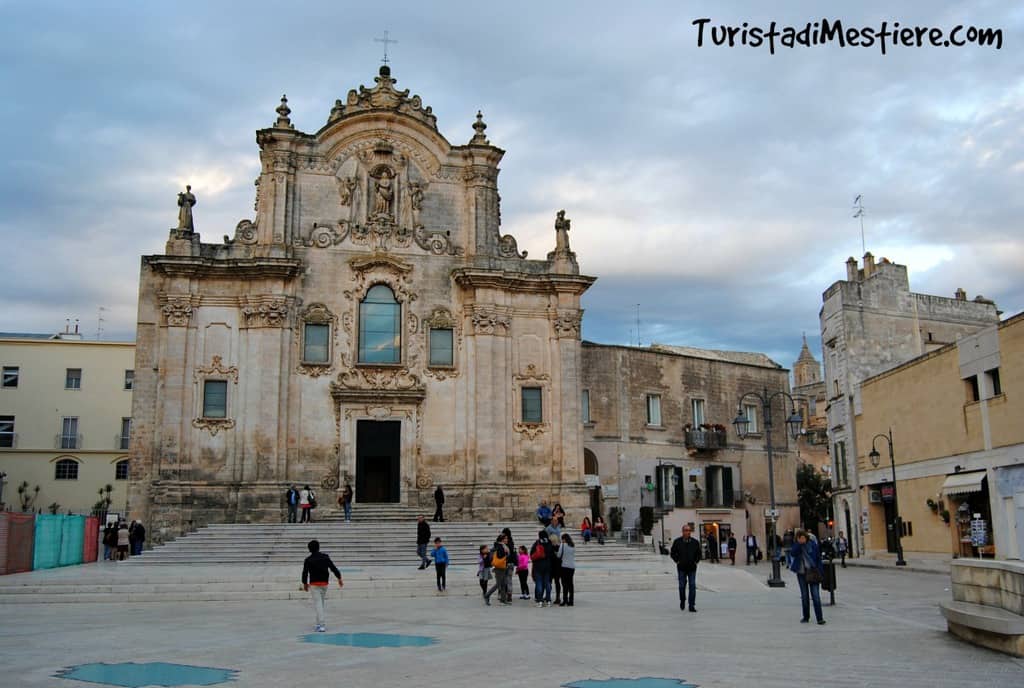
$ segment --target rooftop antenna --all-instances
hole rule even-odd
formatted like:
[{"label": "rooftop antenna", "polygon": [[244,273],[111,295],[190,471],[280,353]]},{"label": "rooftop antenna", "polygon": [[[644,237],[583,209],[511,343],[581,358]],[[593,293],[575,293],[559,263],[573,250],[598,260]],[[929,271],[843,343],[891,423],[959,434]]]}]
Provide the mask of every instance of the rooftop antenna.
[{"label": "rooftop antenna", "polygon": [[389,38],[389,33],[386,29],[383,33],[383,38],[373,38],[374,42],[384,43],[384,55],[382,61],[386,66],[389,62],[388,55],[388,45],[392,43],[397,44],[399,41]]},{"label": "rooftop antenna", "polygon": [[640,324],[640,304],[636,304],[636,321],[637,343],[637,347],[641,347]]},{"label": "rooftop antenna", "polygon": [[103,314],[108,309],[104,306],[99,306],[98,309],[97,322],[96,339],[101,341],[104,329],[103,325],[105,321]]},{"label": "rooftop antenna", "polygon": [[863,194],[858,194],[855,198],[853,207],[855,211],[852,217],[860,219],[860,224],[862,243],[862,254],[866,253],[866,249],[863,218],[866,212],[862,202],[863,198]]}]

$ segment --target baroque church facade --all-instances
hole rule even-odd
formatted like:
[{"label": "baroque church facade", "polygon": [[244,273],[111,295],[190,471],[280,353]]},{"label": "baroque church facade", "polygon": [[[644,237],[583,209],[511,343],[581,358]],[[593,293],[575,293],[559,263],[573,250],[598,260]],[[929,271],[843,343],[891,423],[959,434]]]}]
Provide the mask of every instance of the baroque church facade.
[{"label": "baroque church facade", "polygon": [[479,112],[468,143],[454,146],[439,132],[433,112],[416,96],[399,89],[385,64],[371,89],[363,86],[336,102],[324,126],[312,135],[295,129],[284,97],[274,126],[256,132],[261,161],[254,218],[242,220],[221,243],[203,243],[195,229],[191,189],[179,195],[179,220],[162,254],[142,257],[135,373],[130,507],[159,540],[209,522],[280,521],[283,485],[310,484],[325,504],[350,483],[358,501],[427,505],[440,484],[456,517],[513,519],[533,513],[539,498],[559,500],[575,521],[589,503],[584,479],[580,381],[580,297],[595,279],[581,274],[568,240],[569,222],[561,211],[555,219],[555,249],[543,259],[530,259],[500,227],[499,164],[504,152],[489,142]]}]

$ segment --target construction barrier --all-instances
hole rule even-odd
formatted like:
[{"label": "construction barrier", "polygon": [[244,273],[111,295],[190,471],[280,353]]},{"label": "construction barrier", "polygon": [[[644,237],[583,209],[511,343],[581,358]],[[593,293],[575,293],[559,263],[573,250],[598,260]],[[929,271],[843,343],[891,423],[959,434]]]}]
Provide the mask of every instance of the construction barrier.
[{"label": "construction barrier", "polygon": [[54,568],[59,566],[63,524],[64,517],[60,515],[39,514],[35,518],[35,539],[33,565],[34,570]]},{"label": "construction barrier", "polygon": [[99,539],[100,535],[99,528],[99,517],[91,516],[85,519],[83,551],[83,562],[87,563],[97,561],[98,557]]},{"label": "construction barrier", "polygon": [[7,512],[0,512],[0,575],[30,571],[33,566],[34,537],[35,519],[34,514],[26,514]]},{"label": "construction barrier", "polygon": [[84,541],[86,522],[86,517],[79,515],[68,515],[63,517],[58,565],[63,566],[77,565],[83,563]]}]

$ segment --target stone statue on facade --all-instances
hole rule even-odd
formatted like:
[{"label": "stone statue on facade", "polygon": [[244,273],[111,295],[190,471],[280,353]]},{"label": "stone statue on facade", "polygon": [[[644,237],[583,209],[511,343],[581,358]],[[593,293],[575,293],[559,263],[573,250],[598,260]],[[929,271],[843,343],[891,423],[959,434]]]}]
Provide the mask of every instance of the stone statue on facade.
[{"label": "stone statue on facade", "polygon": [[420,220],[420,215],[424,194],[423,184],[419,182],[410,182],[408,186],[409,190],[409,198],[412,215],[412,219],[414,228],[422,227]]},{"label": "stone statue on facade", "polygon": [[568,255],[570,251],[568,234],[571,220],[565,218],[565,209],[558,211],[555,224],[556,236],[556,245],[554,253],[557,255]]},{"label": "stone statue on facade", "polygon": [[187,184],[185,192],[179,192],[177,202],[179,208],[178,225],[178,230],[194,231],[193,208],[197,201],[195,195],[191,193],[191,186]]},{"label": "stone statue on facade", "polygon": [[374,216],[393,217],[393,206],[395,190],[393,179],[393,173],[386,167],[375,181],[375,195]]}]

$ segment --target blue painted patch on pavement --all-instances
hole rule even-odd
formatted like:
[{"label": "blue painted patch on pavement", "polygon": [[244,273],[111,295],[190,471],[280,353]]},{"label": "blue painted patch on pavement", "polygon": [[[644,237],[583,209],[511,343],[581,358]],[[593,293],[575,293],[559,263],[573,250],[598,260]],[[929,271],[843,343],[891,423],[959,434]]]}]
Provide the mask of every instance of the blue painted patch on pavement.
[{"label": "blue painted patch on pavement", "polygon": [[74,666],[59,671],[56,676],[61,678],[126,688],[142,688],[146,686],[172,687],[185,686],[209,686],[233,681],[238,675],[237,670],[158,662],[148,663],[93,663]]},{"label": "blue painted patch on pavement", "polygon": [[368,633],[313,633],[301,637],[305,642],[365,648],[400,647],[420,647],[432,645],[438,642],[436,638],[423,636],[396,634]]},{"label": "blue painted patch on pavement", "polygon": [[698,688],[698,686],[678,679],[643,677],[641,678],[631,678],[590,679],[564,684],[562,688]]}]

